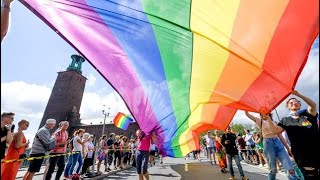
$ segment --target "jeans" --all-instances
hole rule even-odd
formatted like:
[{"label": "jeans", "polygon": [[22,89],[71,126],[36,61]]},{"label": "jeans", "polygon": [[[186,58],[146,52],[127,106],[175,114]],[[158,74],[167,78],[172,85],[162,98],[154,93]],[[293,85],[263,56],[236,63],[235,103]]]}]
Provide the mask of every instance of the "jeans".
[{"label": "jeans", "polygon": [[[65,164],[64,157],[65,157],[63,154],[62,156],[52,157],[50,157],[49,162],[48,172],[47,173],[45,178],[46,180],[50,180],[55,169],[56,164],[58,167],[57,174],[56,172],[55,180],[59,180],[64,170]],[[50,153],[50,155],[56,155],[61,154],[63,153]]]},{"label": "jeans", "polygon": [[[278,158],[283,166],[287,173],[287,176],[289,180],[296,180],[297,178],[296,174],[294,172],[292,163],[284,147],[284,146],[278,137],[276,138],[264,138],[263,140],[264,152],[267,159],[270,171],[268,175],[268,180],[275,180],[276,178],[277,169],[276,162],[276,158]],[[290,175],[289,170],[293,171],[292,175],[291,173]]]},{"label": "jeans", "polygon": [[149,151],[145,151],[137,150],[136,153],[136,163],[137,173],[140,174],[141,174],[141,168],[142,166],[142,170],[143,174],[146,174],[147,172],[148,165],[149,155]]},{"label": "jeans", "polygon": [[68,161],[64,172],[64,176],[67,177],[70,175],[69,172],[70,169],[72,164],[73,156],[71,153],[68,158]]},{"label": "jeans", "polygon": [[80,173],[80,169],[81,169],[83,163],[82,160],[82,155],[80,151],[79,153],[73,154],[72,157],[72,163],[68,174],[71,175],[73,173],[74,167],[75,167],[77,162],[78,162],[78,166],[76,170],[77,175],[78,174]]},{"label": "jeans", "polygon": [[233,157],[235,161],[238,168],[239,172],[242,178],[244,175],[243,170],[241,165],[240,162],[239,155],[233,155],[227,154],[228,163],[229,169],[231,176],[234,176],[234,173],[232,165],[232,157]]},{"label": "jeans", "polygon": [[81,166],[82,166],[82,157],[80,152],[75,154],[70,154],[68,160],[64,173],[64,176],[67,177],[71,175],[72,175],[73,171],[74,168],[78,160],[78,167],[76,172],[79,174]]}]

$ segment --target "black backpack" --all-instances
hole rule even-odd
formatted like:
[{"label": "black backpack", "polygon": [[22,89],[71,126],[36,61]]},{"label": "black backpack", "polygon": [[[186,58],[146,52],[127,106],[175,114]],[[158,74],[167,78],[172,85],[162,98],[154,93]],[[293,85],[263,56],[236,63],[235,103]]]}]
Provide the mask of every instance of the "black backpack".
[{"label": "black backpack", "polygon": [[67,147],[71,152],[73,149],[73,144],[74,136],[73,138],[69,140]]}]

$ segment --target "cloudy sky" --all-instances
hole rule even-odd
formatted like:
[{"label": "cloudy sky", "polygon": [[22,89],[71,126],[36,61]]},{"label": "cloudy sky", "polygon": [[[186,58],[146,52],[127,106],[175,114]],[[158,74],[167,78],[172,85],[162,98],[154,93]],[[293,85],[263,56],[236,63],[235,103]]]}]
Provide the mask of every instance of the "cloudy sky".
[{"label": "cloudy sky", "polygon": [[[1,45],[1,112],[12,111],[16,113],[15,122],[16,123],[23,118],[30,121],[30,127],[25,133],[28,139],[32,140],[38,127],[55,81],[57,76],[57,72],[66,70],[71,61],[70,55],[78,53],[69,45],[65,42],[39,19],[23,6],[18,1],[13,2],[10,31]],[[98,123],[102,122],[104,117],[101,111],[111,106],[110,114],[113,115],[120,111],[127,113],[128,111],[121,98],[113,90],[109,85],[91,66],[87,61],[83,65],[83,75],[88,78],[80,111],[82,118],[87,123],[93,122]],[[310,53],[308,61],[297,83],[296,89],[305,95],[316,101],[319,106],[319,38],[317,38]],[[238,111],[232,122],[241,123],[247,123],[249,122],[242,111]],[[283,103],[276,108],[280,117],[286,115],[287,111]],[[110,122],[111,118],[106,121]]]}]

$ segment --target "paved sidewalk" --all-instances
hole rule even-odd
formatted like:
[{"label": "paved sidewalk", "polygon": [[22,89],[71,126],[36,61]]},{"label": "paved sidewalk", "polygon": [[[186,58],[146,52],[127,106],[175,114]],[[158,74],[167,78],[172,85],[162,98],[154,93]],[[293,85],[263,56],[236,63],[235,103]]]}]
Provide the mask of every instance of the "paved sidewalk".
[{"label": "paved sidewalk", "polygon": [[[100,169],[100,170],[104,173],[99,176],[97,176],[89,179],[95,180],[98,179],[103,179],[103,178],[116,173],[126,170],[131,168],[131,166],[128,166],[123,169],[119,170],[113,170],[109,172],[104,172],[105,167],[103,163],[102,162]],[[34,177],[33,176],[33,180],[41,180],[43,179],[43,175],[45,170],[45,166],[42,166],[40,170],[40,172],[36,173]],[[28,167],[24,167],[20,169],[19,170],[17,174],[16,179],[22,180],[23,176],[24,176],[28,169]],[[53,180],[56,174],[56,169],[52,176],[52,178]],[[61,177],[60,179],[63,179],[63,173]],[[111,169],[113,169],[113,165],[112,164]],[[95,171],[96,169],[96,164],[95,166]],[[86,179],[88,178],[83,178]]]},{"label": "paved sidewalk", "polygon": [[[183,158],[164,158],[163,164],[161,164],[157,161],[156,166],[149,167],[148,170],[151,180],[213,180],[227,180],[230,176],[229,172],[225,173],[226,174],[221,173],[219,168],[217,164],[211,164],[207,158],[202,156],[201,158],[201,162],[192,159],[190,160],[186,160]],[[245,174],[250,180],[266,180],[267,178],[268,170],[254,165],[250,165],[245,163],[241,163]],[[138,176],[134,167],[125,170],[108,176],[103,180],[138,180]],[[234,161],[233,163],[233,168],[235,172],[235,176],[237,180],[240,180],[240,174]],[[287,178],[283,172],[279,172],[277,175],[277,180],[286,180]]]},{"label": "paved sidewalk", "polygon": [[[156,165],[148,168],[150,179],[155,180],[208,180],[214,179],[215,180],[222,180],[229,179],[230,175],[228,171],[226,174],[221,173],[219,168],[217,164],[212,165],[206,157],[202,156],[201,158],[201,162],[192,159],[186,160],[183,158],[171,158],[167,157],[163,159],[164,164],[160,164],[158,157],[156,160]],[[112,180],[116,180],[120,179],[125,180],[137,180],[138,178],[135,167],[128,167],[121,170],[116,170],[106,173],[105,172],[101,175],[89,179],[95,180],[99,179]],[[250,165],[245,163],[241,163],[245,174],[250,180],[263,180],[267,179],[268,170],[254,165]],[[43,166],[40,171],[40,172],[35,175],[33,179],[36,180],[42,180],[45,167]],[[26,172],[28,168],[23,168],[18,172],[17,179],[21,180],[23,176]],[[277,180],[286,180],[287,178],[283,172],[279,172],[277,175]],[[236,178],[240,178],[239,172],[234,161],[233,164]],[[101,165],[101,170],[104,170],[104,164]],[[52,179],[56,176],[54,172]],[[113,167],[110,168],[113,169]]]}]

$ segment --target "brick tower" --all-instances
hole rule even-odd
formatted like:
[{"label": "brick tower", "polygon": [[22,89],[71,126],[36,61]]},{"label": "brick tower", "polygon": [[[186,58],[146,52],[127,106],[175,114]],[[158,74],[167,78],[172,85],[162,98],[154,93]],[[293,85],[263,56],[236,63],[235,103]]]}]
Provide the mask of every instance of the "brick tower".
[{"label": "brick tower", "polygon": [[41,128],[45,123],[47,119],[52,118],[56,119],[57,123],[56,127],[52,131],[53,133],[58,127],[59,122],[65,120],[69,121],[69,131],[71,131],[73,126],[80,124],[80,116],[79,112],[83,96],[85,85],[87,78],[82,75],[81,65],[85,60],[84,58],[78,55],[71,55],[72,61],[67,70],[62,72],[58,72],[58,75],[53,88],[48,102],[42,119],[39,128]]}]

